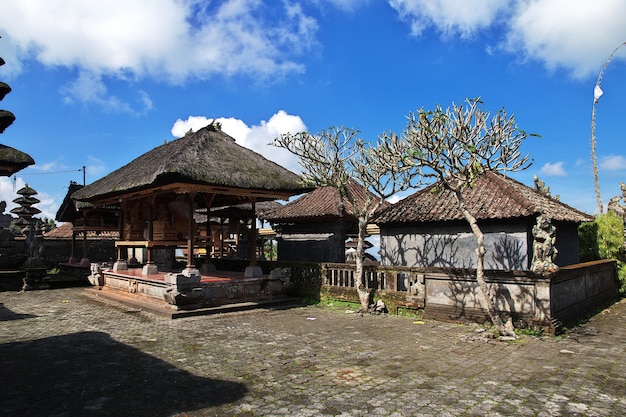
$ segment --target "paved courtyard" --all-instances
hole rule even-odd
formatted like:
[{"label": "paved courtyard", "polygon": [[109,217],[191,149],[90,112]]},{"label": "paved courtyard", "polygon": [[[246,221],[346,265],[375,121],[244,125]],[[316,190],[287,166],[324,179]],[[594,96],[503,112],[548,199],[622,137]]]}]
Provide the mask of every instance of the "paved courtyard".
[{"label": "paved courtyard", "polygon": [[621,302],[599,314],[583,326],[558,337],[524,337],[514,342],[499,342],[484,337],[475,327],[393,316],[362,316],[311,305],[279,310],[261,310],[170,320],[109,302],[101,302],[87,296],[84,287],[43,291],[0,293],[0,416],[84,416],[88,415],[157,416],[622,416],[626,415],[626,302]]}]

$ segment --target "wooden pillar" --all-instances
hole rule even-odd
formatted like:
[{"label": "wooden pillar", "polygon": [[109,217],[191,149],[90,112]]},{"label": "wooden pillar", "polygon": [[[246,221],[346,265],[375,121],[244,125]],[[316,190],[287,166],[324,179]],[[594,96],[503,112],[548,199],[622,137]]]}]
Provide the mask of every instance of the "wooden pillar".
[{"label": "wooden pillar", "polygon": [[71,251],[70,258],[74,258],[75,256],[76,235],[76,234],[77,233],[72,230],[72,234]]},{"label": "wooden pillar", "polygon": [[[119,227],[119,236],[118,240],[121,241],[125,240],[124,233],[124,218],[126,211],[127,208],[126,201],[122,201],[120,206]],[[122,256],[122,247],[118,245],[118,253],[117,260],[119,261],[123,259]]]},{"label": "wooden pillar", "polygon": [[256,242],[257,234],[257,230],[256,203],[256,199],[252,197],[251,202],[252,211],[251,230],[250,237],[251,241],[250,250],[250,266],[254,266],[257,265],[257,260],[256,251],[257,247]]},{"label": "wooden pillar", "polygon": [[87,253],[87,220],[88,214],[90,210],[84,210],[83,215],[83,231],[82,252],[82,258],[88,258]]},{"label": "wooden pillar", "polygon": [[[125,260],[128,256],[128,249],[125,247],[118,244],[117,249],[117,259],[113,266],[113,271],[118,271],[127,270],[128,266]],[[127,208],[126,201],[120,201],[119,231],[118,243],[124,240],[124,218]],[[123,250],[127,251],[125,257],[122,257]]]},{"label": "wooden pillar", "polygon": [[189,218],[188,237],[187,242],[188,252],[188,256],[186,268],[195,268],[194,259],[194,237],[195,233],[194,220],[194,201],[195,193],[191,193],[188,195],[189,199],[189,210],[188,208]]},{"label": "wooden pillar", "polygon": [[211,228],[211,215],[210,211],[215,194],[205,194],[204,199],[205,197],[205,203],[207,212],[206,235],[205,247],[206,255],[206,263],[210,263],[211,254],[211,250],[213,246]]},{"label": "wooden pillar", "polygon": [[222,258],[223,256],[224,237],[223,224],[223,218],[220,217],[220,221],[219,238],[220,242],[219,251],[219,257]]},{"label": "wooden pillar", "polygon": [[142,275],[150,275],[158,273],[158,267],[154,263],[152,257],[153,253],[153,249],[150,243],[154,240],[153,235],[153,214],[154,198],[150,198],[146,200],[148,204],[148,222],[147,239],[148,243],[147,252],[147,261],[142,270]]},{"label": "wooden pillar", "polygon": [[[154,198],[150,198],[148,202],[149,203],[148,216],[148,234],[147,238],[148,242],[152,242],[154,240],[153,227],[153,214]],[[153,249],[150,245],[147,250],[147,264],[153,264]]]},{"label": "wooden pillar", "polygon": [[235,236],[235,245],[237,257],[241,256],[240,255],[240,219],[238,218],[236,219]]}]

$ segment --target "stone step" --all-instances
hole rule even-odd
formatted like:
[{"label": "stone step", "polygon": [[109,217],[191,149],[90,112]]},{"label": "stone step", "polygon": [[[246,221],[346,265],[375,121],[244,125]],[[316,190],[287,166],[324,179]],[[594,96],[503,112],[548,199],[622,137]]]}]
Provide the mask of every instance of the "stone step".
[{"label": "stone step", "polygon": [[163,301],[139,295],[126,293],[118,290],[104,288],[90,287],[85,289],[85,295],[93,299],[101,301],[104,300],[120,304],[129,309],[128,313],[134,313],[143,311],[172,319],[204,315],[219,314],[263,308],[277,307],[300,306],[304,304],[299,298],[277,296],[270,299],[254,300],[230,303],[217,306],[192,308],[192,306],[188,306],[184,309],[179,309]]}]

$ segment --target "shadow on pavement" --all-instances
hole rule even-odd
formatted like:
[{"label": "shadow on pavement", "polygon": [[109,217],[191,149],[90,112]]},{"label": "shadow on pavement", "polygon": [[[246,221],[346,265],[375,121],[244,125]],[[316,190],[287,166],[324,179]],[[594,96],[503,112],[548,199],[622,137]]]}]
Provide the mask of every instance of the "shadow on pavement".
[{"label": "shadow on pavement", "polygon": [[0,303],[0,322],[3,321],[19,320],[24,319],[33,318],[37,317],[35,315],[27,314],[22,314],[16,313],[9,309],[5,307],[3,303]]},{"label": "shadow on pavement", "polygon": [[3,383],[3,388],[0,392],[0,415],[107,415],[162,416],[230,403],[240,399],[247,391],[245,384],[199,377],[131,347],[111,339],[108,334],[99,332],[82,332],[72,334],[24,342],[19,342],[0,345],[0,379]]}]

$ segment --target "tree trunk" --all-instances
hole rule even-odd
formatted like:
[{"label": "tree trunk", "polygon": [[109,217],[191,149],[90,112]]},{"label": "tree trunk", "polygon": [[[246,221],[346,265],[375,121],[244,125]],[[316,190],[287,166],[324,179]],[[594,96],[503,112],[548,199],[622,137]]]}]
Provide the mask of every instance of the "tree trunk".
[{"label": "tree trunk", "polygon": [[370,289],[367,288],[365,284],[363,264],[364,254],[364,243],[366,235],[368,221],[367,219],[359,218],[358,225],[358,233],[356,254],[355,283],[355,284],[361,305],[361,311],[366,313],[369,309],[370,299]]},{"label": "tree trunk", "polygon": [[495,296],[486,284],[484,273],[484,257],[487,251],[484,242],[484,235],[477,223],[476,219],[465,206],[464,199],[460,190],[454,190],[459,206],[473,233],[477,239],[477,244],[476,253],[477,257],[476,262],[476,277],[479,288],[479,297],[481,297],[487,309],[488,314],[492,322],[501,336],[511,337],[515,337],[514,329],[510,318],[505,324],[496,311],[494,300]]}]

